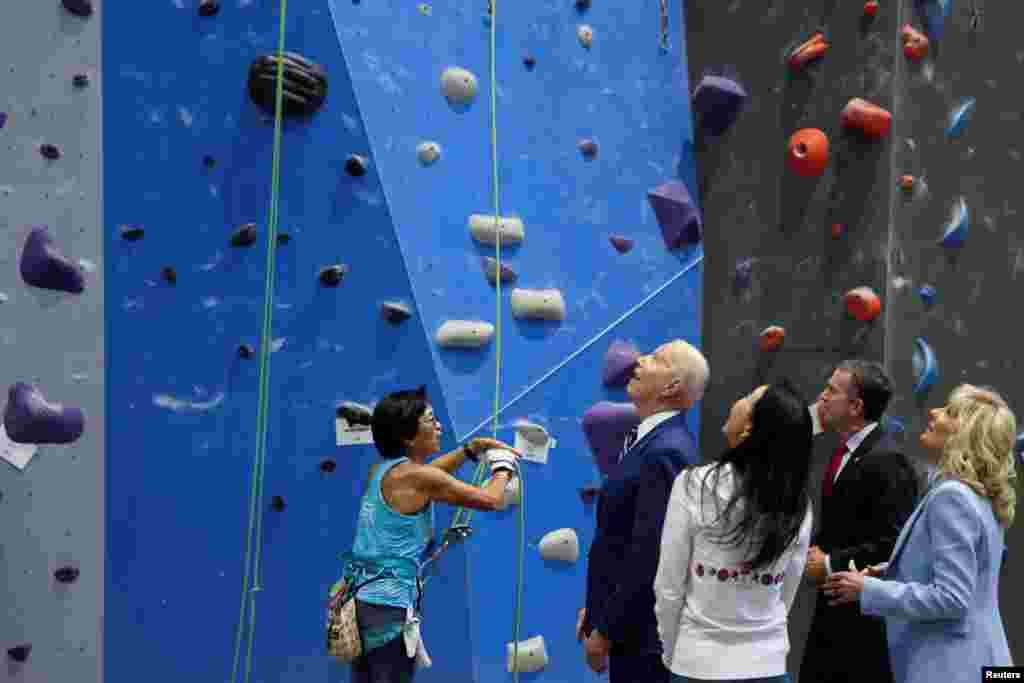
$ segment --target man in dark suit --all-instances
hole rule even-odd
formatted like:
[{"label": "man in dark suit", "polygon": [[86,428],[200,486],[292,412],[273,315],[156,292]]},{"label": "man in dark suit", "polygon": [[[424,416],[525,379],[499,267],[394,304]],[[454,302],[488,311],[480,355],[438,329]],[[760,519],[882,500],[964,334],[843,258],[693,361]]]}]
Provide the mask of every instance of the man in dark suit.
[{"label": "man in dark suit", "polygon": [[596,534],[588,556],[586,607],[578,615],[577,638],[583,640],[588,664],[596,673],[608,669],[611,683],[668,683],[671,673],[664,667],[654,611],[655,599],[653,585],[658,566],[662,528],[673,483],[682,468],[698,464],[696,441],[685,424],[686,413],[703,395],[709,373],[707,361],[694,347],[682,340],[674,340],[639,358],[626,389],[642,421],[626,440],[618,470],[605,481],[598,500]]},{"label": "man in dark suit", "polygon": [[856,360],[842,362],[832,374],[813,409],[823,430],[837,433],[841,441],[830,462],[822,484],[820,525],[808,554],[804,575],[818,586],[814,615],[799,672],[799,683],[891,683],[892,677],[884,624],[881,618],[861,615],[858,603],[831,606],[821,591],[828,574],[849,569],[851,560],[858,569],[887,561],[904,524],[915,508],[919,491],[917,472],[890,435],[879,424],[892,395],[892,383],[879,363]]}]

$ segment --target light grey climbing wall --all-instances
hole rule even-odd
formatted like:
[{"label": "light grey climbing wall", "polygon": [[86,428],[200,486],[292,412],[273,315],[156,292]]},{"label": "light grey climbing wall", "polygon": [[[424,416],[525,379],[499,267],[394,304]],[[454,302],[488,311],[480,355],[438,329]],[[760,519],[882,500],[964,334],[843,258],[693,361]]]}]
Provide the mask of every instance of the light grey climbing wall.
[{"label": "light grey climbing wall", "polygon": [[[47,400],[83,409],[86,431],[73,445],[40,445],[23,470],[9,462],[0,462],[0,655],[6,660],[0,668],[0,681],[89,683],[100,680],[100,622],[103,602],[104,292],[101,280],[103,253],[101,192],[100,39],[98,16],[78,17],[66,11],[57,0],[20,3],[5,10],[0,29],[0,309],[0,404],[6,405],[8,388],[19,382],[35,385]],[[26,286],[20,274],[22,251],[31,228],[45,225],[57,249],[83,270],[86,288],[78,295]],[[7,651],[29,643],[32,647],[27,663],[15,662]],[[79,570],[77,581],[65,583],[55,579],[55,572],[65,566]],[[42,145],[55,145],[60,158],[44,158]]]}]

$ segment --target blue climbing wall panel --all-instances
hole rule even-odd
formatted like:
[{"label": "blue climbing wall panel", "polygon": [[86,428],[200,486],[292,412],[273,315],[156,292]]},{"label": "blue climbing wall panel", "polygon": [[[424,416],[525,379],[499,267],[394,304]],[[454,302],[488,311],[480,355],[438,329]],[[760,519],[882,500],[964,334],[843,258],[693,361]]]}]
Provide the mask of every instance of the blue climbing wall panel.
[{"label": "blue climbing wall panel", "polygon": [[[349,547],[367,468],[377,457],[372,447],[335,444],[334,409],[344,399],[369,405],[391,390],[426,384],[445,429],[445,449],[486,421],[493,407],[496,346],[456,352],[438,349],[433,333],[446,318],[494,321],[495,292],[486,282],[467,225],[469,214],[491,212],[489,37],[484,4],[328,3],[319,1],[289,6],[285,47],[324,65],[331,79],[326,104],[314,117],[286,123],[283,139],[280,227],[292,240],[277,245],[263,520],[260,587],[250,681],[349,680],[349,671],[324,655],[323,600],[338,571],[335,555]],[[133,681],[143,669],[156,681],[230,680],[244,573],[258,402],[258,362],[236,354],[244,342],[260,350],[273,124],[249,99],[244,84],[251,61],[276,49],[278,4],[267,0],[238,0],[203,18],[185,1],[146,6],[126,4],[104,14],[104,79],[108,432],[105,681]],[[582,596],[593,517],[576,492],[599,478],[580,429],[581,414],[596,401],[626,397],[600,385],[601,359],[613,339],[629,339],[645,350],[676,336],[700,345],[701,248],[667,251],[645,193],[663,183],[681,178],[695,192],[681,8],[670,2],[667,50],[660,50],[659,7],[595,6],[582,14],[566,5],[498,7],[498,126],[502,213],[523,218],[527,239],[504,258],[519,273],[518,287],[561,289],[568,309],[561,324],[516,321],[508,303],[512,286],[503,286],[501,439],[514,439],[510,424],[521,417],[545,425],[556,440],[547,463],[527,465],[523,566],[526,578],[519,638],[544,635],[550,662],[526,681],[590,680],[571,630]],[[515,507],[500,514],[475,514],[471,541],[445,556],[426,596],[424,636],[435,666],[417,675],[422,681],[506,681],[505,645],[513,636],[520,526]],[[475,72],[481,88],[469,111],[454,112],[440,94],[440,73],[450,65]],[[535,551],[540,536],[562,526],[579,531],[582,558],[572,566],[545,562]],[[381,319],[379,303],[405,300],[414,318],[395,326]],[[258,224],[259,240],[250,247],[230,247],[231,232],[248,221]],[[343,262],[351,269],[336,289],[319,285],[319,268]],[[427,139],[441,143],[442,157],[429,168],[417,162],[416,146]],[[350,153],[370,157],[370,173],[353,179],[342,168]],[[634,250],[619,255],[608,242],[611,233],[635,240]],[[582,137],[598,141],[598,156],[586,161],[576,147]],[[128,243],[119,234],[123,225],[144,227],[143,239]],[[580,23],[594,27],[589,51],[576,38]],[[338,463],[333,474],[319,470],[326,457]],[[451,511],[439,509],[438,528],[449,524]],[[174,285],[160,275],[168,265],[177,273]],[[284,511],[270,509],[273,495],[284,498]],[[532,72],[522,62],[528,53],[537,60]]]}]

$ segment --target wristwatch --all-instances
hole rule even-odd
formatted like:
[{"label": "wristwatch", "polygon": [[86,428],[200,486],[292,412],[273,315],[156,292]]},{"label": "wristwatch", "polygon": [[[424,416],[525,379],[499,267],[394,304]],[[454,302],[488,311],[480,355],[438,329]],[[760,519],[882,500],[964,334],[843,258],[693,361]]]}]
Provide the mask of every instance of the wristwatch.
[{"label": "wristwatch", "polygon": [[462,445],[462,449],[465,453],[468,458],[474,462],[478,462],[478,455],[468,446],[469,442],[467,442]]}]

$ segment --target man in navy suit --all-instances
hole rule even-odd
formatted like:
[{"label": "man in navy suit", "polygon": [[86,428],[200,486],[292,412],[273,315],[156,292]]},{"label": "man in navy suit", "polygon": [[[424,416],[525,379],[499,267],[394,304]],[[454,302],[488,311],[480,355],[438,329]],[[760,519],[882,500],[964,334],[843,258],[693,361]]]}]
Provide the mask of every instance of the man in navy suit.
[{"label": "man in navy suit", "polygon": [[683,468],[698,464],[697,442],[686,426],[686,412],[703,396],[709,373],[707,361],[699,351],[684,340],[674,340],[639,358],[626,389],[642,421],[626,440],[619,466],[603,485],[597,507],[597,529],[588,557],[586,606],[578,615],[577,638],[583,641],[589,667],[596,672],[609,671],[610,683],[668,683],[671,674],[662,662],[662,650],[654,611],[655,599],[653,585],[658,566],[662,528],[674,480]]}]

